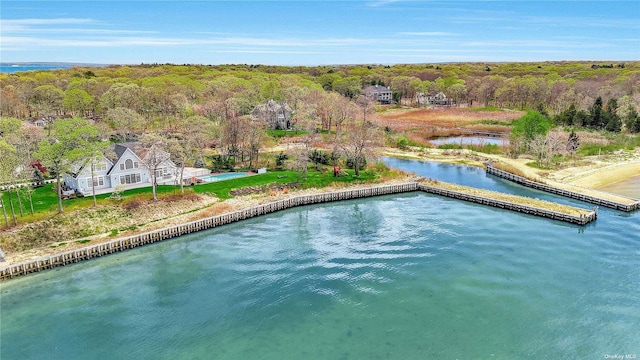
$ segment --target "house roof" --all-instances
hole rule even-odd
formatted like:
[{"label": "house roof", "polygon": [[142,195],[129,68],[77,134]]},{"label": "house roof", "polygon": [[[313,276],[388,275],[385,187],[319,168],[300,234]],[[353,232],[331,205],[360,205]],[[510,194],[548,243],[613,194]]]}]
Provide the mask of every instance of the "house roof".
[{"label": "house roof", "polygon": [[284,109],[285,112],[289,113],[293,112],[287,103],[281,104],[278,103],[272,99],[263,105],[257,105],[252,112],[253,115],[258,115],[264,113],[273,113],[278,112]]},{"label": "house roof", "polygon": [[371,85],[364,88],[364,92],[367,93],[373,92],[378,93],[391,92],[390,87],[387,87],[379,85]]},{"label": "house roof", "polygon": [[129,149],[133,152],[136,153],[136,148],[139,144],[136,142],[127,142],[125,143],[119,143],[115,144],[114,151],[116,156],[116,160],[120,158],[128,148]]}]

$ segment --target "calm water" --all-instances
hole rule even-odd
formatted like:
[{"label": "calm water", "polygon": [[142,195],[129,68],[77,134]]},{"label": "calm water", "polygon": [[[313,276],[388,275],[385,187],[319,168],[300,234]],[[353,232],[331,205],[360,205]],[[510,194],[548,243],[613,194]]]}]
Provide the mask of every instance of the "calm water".
[{"label": "calm water", "polygon": [[505,146],[509,144],[509,140],[505,138],[487,137],[444,137],[446,138],[441,138],[430,140],[428,140],[432,143],[437,146],[445,144],[456,144],[465,146],[468,145],[475,145],[480,146],[489,144],[496,145]]},{"label": "calm water", "polygon": [[[1,288],[1,359],[428,359],[432,358],[491,359],[603,359],[605,354],[640,354],[640,212],[628,214],[601,209],[598,221],[586,228],[421,193],[414,193],[311,206],[293,209],[130,251],[2,283]],[[482,187],[527,192],[472,168],[387,159],[388,163],[450,181],[457,178]]]},{"label": "calm water", "polygon": [[73,65],[31,65],[27,66],[17,65],[19,66],[11,65],[0,65],[0,73],[10,73],[30,71],[37,70],[44,70],[65,69],[70,67]]}]

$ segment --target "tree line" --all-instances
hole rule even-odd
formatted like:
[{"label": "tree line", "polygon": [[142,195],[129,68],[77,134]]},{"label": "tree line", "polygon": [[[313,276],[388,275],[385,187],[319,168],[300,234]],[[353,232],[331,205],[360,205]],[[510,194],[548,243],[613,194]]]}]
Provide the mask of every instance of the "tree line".
[{"label": "tree line", "polygon": [[377,84],[390,86],[396,103],[418,107],[417,98],[420,93],[432,95],[441,92],[458,104],[526,109],[540,106],[553,115],[567,109],[572,104],[579,110],[587,110],[599,96],[605,104],[612,98],[618,99],[619,109],[640,108],[640,62],[630,62],[621,67],[581,62],[561,62],[557,63],[514,63],[486,64],[478,63],[393,65],[292,67],[252,65],[164,65],[114,66],[99,68],[77,68],[9,74],[0,74],[0,85],[2,92],[1,115],[20,118],[51,117],[58,116],[105,117],[109,110],[120,107],[135,111],[149,122],[168,121],[196,114],[213,119],[234,110],[245,116],[255,105],[274,99],[297,104],[304,93],[316,90],[336,93],[349,99],[357,99],[366,85]]}]

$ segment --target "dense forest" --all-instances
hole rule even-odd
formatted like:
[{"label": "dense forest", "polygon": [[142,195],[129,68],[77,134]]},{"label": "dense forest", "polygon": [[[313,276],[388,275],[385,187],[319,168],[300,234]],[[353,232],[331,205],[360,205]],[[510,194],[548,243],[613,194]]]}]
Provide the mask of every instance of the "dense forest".
[{"label": "dense forest", "polygon": [[168,121],[191,115],[201,115],[213,120],[249,114],[254,106],[270,99],[286,102],[300,114],[309,114],[309,107],[318,107],[335,92],[349,99],[356,99],[365,85],[376,84],[390,86],[396,103],[416,107],[416,93],[432,94],[442,92],[456,103],[476,106],[521,109],[540,108],[554,116],[572,107],[577,111],[590,109],[599,97],[603,105],[611,104],[610,100],[615,99],[616,110],[623,118],[631,108],[640,108],[640,62],[613,63],[565,62],[546,62],[541,63],[499,63],[493,64],[471,63],[406,65],[392,65],[294,67],[251,65],[221,65],[217,66],[144,64],[136,66],[112,66],[101,68],[73,68],[64,70],[42,71],[0,75],[2,94],[1,115],[22,118],[34,118],[60,115],[106,117],[109,111],[118,108],[128,109],[142,116],[149,122]]},{"label": "dense forest", "polygon": [[[272,156],[276,168],[288,167],[305,177],[309,163],[335,166],[342,164],[353,169],[356,177],[372,155],[372,148],[390,140],[397,145],[405,142],[400,134],[392,135],[394,129],[376,125],[375,113],[389,108],[426,106],[418,101],[423,96],[445,95],[449,107],[526,110],[526,115],[514,123],[508,155],[515,156],[523,152],[531,153],[548,167],[554,155],[573,156],[581,141],[572,129],[601,130],[614,133],[640,133],[640,62],[615,63],[545,62],[541,63],[477,63],[295,67],[252,65],[192,65],[146,64],[134,66],[76,67],[62,70],[36,71],[0,75],[0,184],[14,184],[29,178],[36,184],[41,183],[44,174],[56,178],[58,185],[58,211],[62,211],[61,174],[72,171],[72,164],[91,164],[99,156],[108,154],[112,142],[138,141],[148,154],[156,151],[169,153],[182,172],[186,166],[207,167],[213,170],[232,170],[238,167],[254,169],[265,164],[259,153],[277,132],[267,132],[267,122],[253,119],[256,107],[270,103],[293,114],[290,120],[298,135],[292,151]],[[380,106],[362,93],[367,85],[382,85],[391,89],[393,100],[390,105]],[[554,124],[570,128],[571,135],[548,132]],[[26,120],[39,126],[23,126]],[[158,164],[145,164],[151,170]],[[598,154],[603,145],[596,143]]]}]

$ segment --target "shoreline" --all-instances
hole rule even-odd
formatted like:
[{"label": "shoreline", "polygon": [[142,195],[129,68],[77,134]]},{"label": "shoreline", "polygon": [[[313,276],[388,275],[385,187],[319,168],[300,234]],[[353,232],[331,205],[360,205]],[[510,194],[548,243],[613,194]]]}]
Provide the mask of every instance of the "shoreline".
[{"label": "shoreline", "polygon": [[591,211],[584,209],[526,197],[496,192],[427,179],[419,177],[402,183],[367,186],[355,188],[351,187],[340,191],[316,192],[306,195],[293,194],[284,199],[248,206],[238,210],[137,234],[104,242],[100,242],[77,249],[31,259],[0,268],[0,281],[68,265],[170,239],[232,223],[300,206],[412,192],[425,192],[442,196],[536,216],[580,225],[584,225],[597,219],[597,210]]},{"label": "shoreline", "polygon": [[353,184],[346,186],[339,185],[322,188],[312,188],[300,190],[292,190],[237,196],[231,199],[219,200],[203,199],[204,206],[194,209],[190,209],[182,213],[166,218],[150,222],[138,227],[134,230],[123,231],[112,237],[108,232],[94,235],[87,237],[61,240],[52,244],[23,251],[5,252],[5,261],[0,264],[0,268],[64,252],[80,249],[90,245],[95,245],[129,237],[136,235],[207,218],[229,212],[238,211],[270,202],[289,199],[298,196],[321,194],[336,191],[361,189],[373,186],[395,185],[413,180],[415,176],[407,174],[401,177],[368,184]]},{"label": "shoreline", "polygon": [[[412,174],[407,174],[402,177],[375,183],[351,185],[344,187],[337,187],[315,188],[266,194],[257,194],[240,196],[222,201],[215,201],[206,206],[148,224],[134,231],[128,231],[111,238],[108,233],[94,235],[90,237],[65,240],[43,247],[6,254],[2,267],[4,267],[58,253],[63,249],[54,245],[65,246],[64,251],[71,251],[85,247],[88,242],[94,245],[128,237],[143,233],[181,224],[230,211],[236,211],[270,202],[298,196],[320,194],[334,191],[358,189],[374,186],[392,185],[405,182],[416,177]],[[402,150],[394,148],[384,148],[379,155],[425,161],[430,161],[471,166],[484,167],[484,162],[488,160],[506,161],[510,164],[517,164],[519,169],[523,169],[537,177],[542,177],[536,170],[523,164],[522,159],[514,160],[501,156],[474,152],[467,149],[457,150],[428,149],[424,152]],[[581,187],[552,180],[543,174],[545,184],[579,192],[586,192],[596,197],[604,197],[608,194],[617,199],[621,196],[587,188]],[[608,171],[612,167],[624,168],[627,164],[623,162],[591,170],[591,176],[597,176],[597,172]],[[565,168],[559,171],[567,172]],[[636,152],[640,158],[640,151]],[[615,181],[626,180],[622,178]]]},{"label": "shoreline", "polygon": [[[601,197],[615,201],[626,202],[630,198],[622,194],[618,194],[601,190],[608,185],[640,176],[640,148],[633,151],[627,160],[619,161],[608,161],[598,160],[595,164],[575,166],[569,166],[556,170],[546,170],[534,168],[525,164],[534,160],[527,158],[512,159],[505,156],[475,152],[468,149],[453,150],[427,149],[423,152],[415,150],[403,150],[392,148],[386,148],[380,153],[384,156],[403,158],[424,161],[429,161],[471,166],[484,167],[484,162],[491,160],[508,164],[523,172],[528,178],[535,179],[548,185],[596,197]],[[588,163],[592,159],[586,159]],[[640,200],[635,198],[631,200]]]}]

